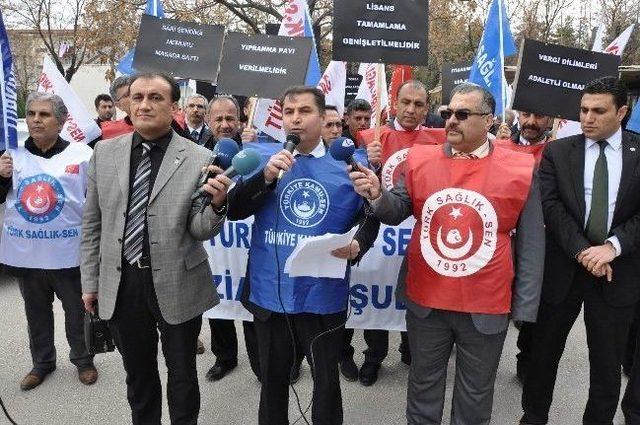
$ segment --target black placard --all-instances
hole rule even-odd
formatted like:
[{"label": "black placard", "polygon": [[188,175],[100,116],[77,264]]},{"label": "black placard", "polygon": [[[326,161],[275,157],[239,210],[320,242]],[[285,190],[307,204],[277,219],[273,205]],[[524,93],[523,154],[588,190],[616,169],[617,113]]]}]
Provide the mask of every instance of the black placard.
[{"label": "black placard", "polygon": [[363,78],[361,74],[347,74],[345,90],[345,105],[347,105],[356,98],[361,82]]},{"label": "black placard", "polygon": [[428,0],[334,0],[333,27],[333,59],[342,61],[417,65],[427,65],[428,61]]},{"label": "black placard", "polygon": [[593,80],[605,76],[617,76],[620,59],[617,55],[613,55],[573,48],[526,39],[521,47],[521,52],[518,63],[518,71],[514,85],[512,109],[568,119],[575,121],[579,120],[579,107],[584,85]]},{"label": "black placard", "polygon": [[441,77],[441,87],[442,99],[441,104],[446,105],[450,102],[450,94],[454,87],[464,82],[467,82],[469,77],[472,62],[463,62],[461,63],[444,63],[442,68]]},{"label": "black placard", "polygon": [[137,71],[153,71],[166,73],[179,77],[214,82],[216,81],[224,36],[224,25],[204,25],[179,21],[171,19],[159,18],[143,14],[135,50],[133,66]]},{"label": "black placard", "polygon": [[312,47],[312,39],[303,37],[288,37],[265,35],[260,34],[250,35],[239,33],[229,33],[225,40],[218,81],[218,91],[236,95],[253,96],[276,99],[290,86],[304,84],[310,55]]}]

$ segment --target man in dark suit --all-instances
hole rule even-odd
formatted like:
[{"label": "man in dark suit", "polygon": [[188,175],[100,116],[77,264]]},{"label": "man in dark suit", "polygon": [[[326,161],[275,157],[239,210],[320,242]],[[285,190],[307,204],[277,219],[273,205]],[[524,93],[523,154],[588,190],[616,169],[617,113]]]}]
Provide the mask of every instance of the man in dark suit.
[{"label": "man in dark suit", "polygon": [[524,414],[521,424],[547,424],[558,365],[565,346],[566,339],[583,305],[590,364],[590,382],[589,395],[583,418],[583,424],[612,424],[618,403],[621,378],[621,366],[628,330],[640,292],[637,279],[640,272],[640,181],[637,170],[640,139],[622,131],[620,124],[627,110],[627,90],[616,77],[605,77],[589,83],[584,89],[580,107],[580,118],[583,134],[554,141],[546,147],[539,169],[541,192],[546,228],[546,256],[542,298],[537,321],[533,329],[531,361],[524,384],[522,400]]},{"label": "man in dark suit", "polygon": [[200,145],[204,145],[212,134],[205,122],[205,117],[207,113],[208,100],[202,95],[196,93],[189,96],[186,100],[184,110],[185,113],[186,129],[190,139]]},{"label": "man in dark suit", "polygon": [[[168,373],[167,392],[170,419],[173,425],[197,424],[200,402],[196,366],[196,341],[201,327],[202,313],[219,303],[203,242],[218,233],[226,215],[226,193],[231,181],[221,174],[207,181],[203,188],[212,195],[211,203],[201,211],[202,199],[190,200],[211,155],[207,150],[176,134],[171,125],[180,95],[179,89],[173,78],[160,74],[143,74],[133,77],[130,86],[131,117],[135,132],[97,143],[88,170],[88,186],[82,224],[81,259],[81,281],[85,308],[91,312],[99,299],[102,319],[109,320],[126,372],[127,393],[134,425],[161,424],[162,391],[157,362],[159,332]],[[219,168],[211,166],[211,170],[222,173]]]}]

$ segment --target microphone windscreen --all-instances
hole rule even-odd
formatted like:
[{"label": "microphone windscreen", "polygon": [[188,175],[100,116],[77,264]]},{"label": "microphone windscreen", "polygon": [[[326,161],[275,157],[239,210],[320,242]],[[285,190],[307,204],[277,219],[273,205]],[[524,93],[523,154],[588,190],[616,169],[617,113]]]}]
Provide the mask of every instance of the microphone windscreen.
[{"label": "microphone windscreen", "polygon": [[220,167],[224,170],[231,166],[233,158],[238,154],[240,150],[238,144],[233,140],[229,138],[221,138],[215,145],[213,150],[213,154],[216,155],[216,159]]},{"label": "microphone windscreen", "polygon": [[354,154],[355,150],[355,146],[354,142],[350,139],[345,137],[339,137],[332,143],[329,149],[330,155],[335,159],[339,161],[343,161],[348,162]]},{"label": "microphone windscreen", "polygon": [[289,134],[287,135],[286,136],[286,140],[285,145],[288,144],[292,144],[294,147],[298,145],[301,141],[299,135],[295,134]]},{"label": "microphone windscreen", "polygon": [[256,150],[252,149],[244,149],[235,155],[232,160],[232,167],[236,170],[238,174],[245,176],[250,174],[254,171],[259,167],[261,162],[261,158],[259,154]]}]

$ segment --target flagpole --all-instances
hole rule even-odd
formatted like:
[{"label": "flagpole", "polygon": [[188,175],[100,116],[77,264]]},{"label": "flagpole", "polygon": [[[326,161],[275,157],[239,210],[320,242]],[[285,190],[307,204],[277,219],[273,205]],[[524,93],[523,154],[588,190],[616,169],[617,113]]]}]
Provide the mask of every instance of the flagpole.
[{"label": "flagpole", "polygon": [[374,141],[379,141],[380,137],[381,129],[381,119],[382,107],[381,103],[382,99],[382,74],[384,71],[384,64],[378,63],[376,65],[376,84],[377,106],[375,120]]},{"label": "flagpole", "polygon": [[501,105],[502,109],[501,113],[502,117],[502,123],[506,123],[506,119],[505,94],[505,89],[504,84],[505,80],[504,67],[504,48],[503,31],[502,0],[495,0],[498,1],[499,13],[498,12],[499,20],[499,42],[500,70],[500,77],[501,99]]}]

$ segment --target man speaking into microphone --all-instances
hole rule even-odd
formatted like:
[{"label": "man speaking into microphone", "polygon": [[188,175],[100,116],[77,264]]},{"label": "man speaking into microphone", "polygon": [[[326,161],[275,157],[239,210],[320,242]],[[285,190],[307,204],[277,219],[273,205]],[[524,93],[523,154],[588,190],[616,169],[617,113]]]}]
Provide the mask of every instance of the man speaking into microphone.
[{"label": "man speaking into microphone", "polygon": [[314,380],[312,422],[318,425],[342,424],[343,418],[338,366],[347,312],[349,284],[349,269],[343,278],[290,277],[284,270],[285,262],[301,238],[329,233],[342,234],[359,225],[359,229],[350,244],[331,253],[354,264],[374,242],[380,224],[374,217],[366,217],[362,199],[353,189],[345,165],[329,156],[321,138],[321,131],[325,118],[325,98],[319,89],[307,87],[291,87],[282,97],[283,125],[288,136],[286,147],[270,157],[262,172],[247,180],[241,179],[229,194],[228,219],[235,220],[255,216],[246,278],[242,296],[245,307],[254,314],[260,360],[261,395],[259,413],[259,425],[279,425],[288,423],[289,375],[294,359],[293,334],[298,338],[312,366]]}]

